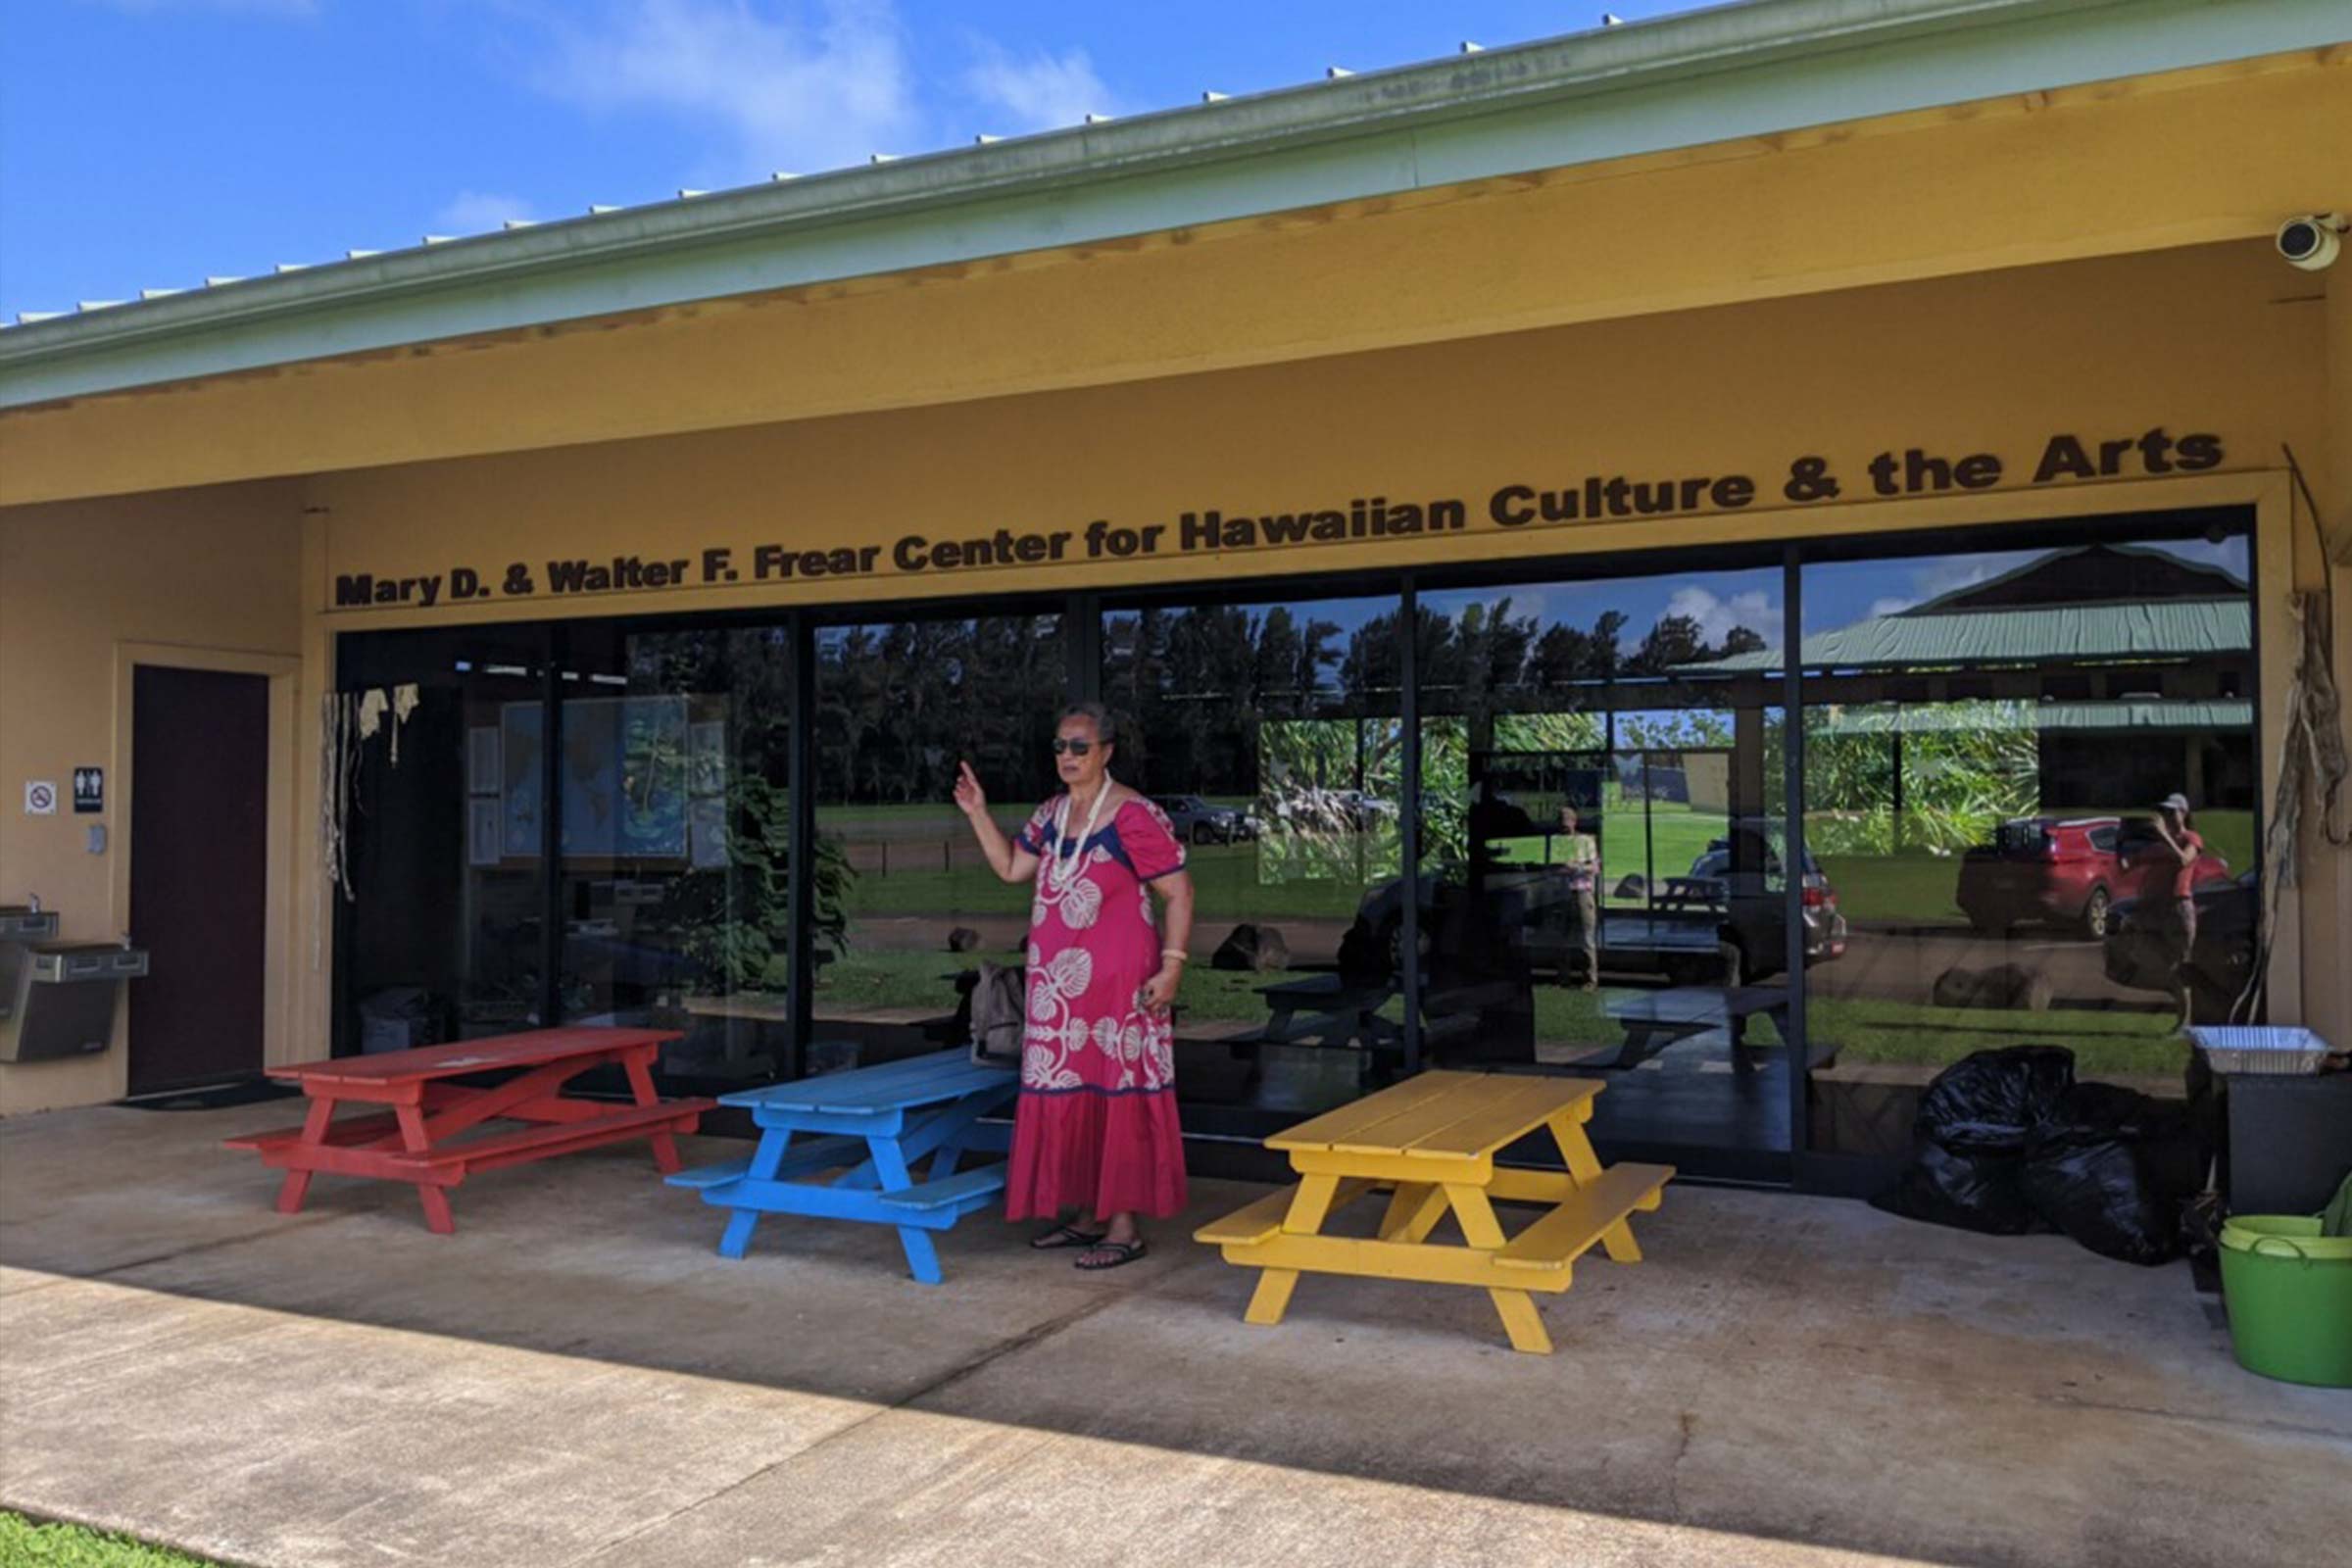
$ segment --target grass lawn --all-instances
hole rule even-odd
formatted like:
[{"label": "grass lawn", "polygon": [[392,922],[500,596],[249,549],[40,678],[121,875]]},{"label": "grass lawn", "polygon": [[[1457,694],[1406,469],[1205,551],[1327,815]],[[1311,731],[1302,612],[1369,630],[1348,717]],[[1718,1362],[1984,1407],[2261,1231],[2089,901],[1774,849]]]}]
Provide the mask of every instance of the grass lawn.
[{"label": "grass lawn", "polygon": [[[974,967],[981,961],[1020,963],[1019,954],[856,953],[823,968],[817,996],[835,1006],[934,1007],[943,1012],[953,1009],[956,999],[951,984],[942,977],[956,969]],[[1285,973],[1256,974],[1215,970],[1201,964],[1189,971],[1182,992],[1183,1016],[1189,1021],[1266,1018],[1268,1007],[1258,989],[1302,975]]]},{"label": "grass lawn", "polygon": [[[1614,803],[1605,814],[1586,816],[1580,830],[1591,835],[1597,829],[1602,865],[1601,887],[1605,893],[1630,875],[1660,884],[1668,877],[1687,875],[1695,861],[1729,831],[1728,819],[1723,812],[1694,810],[1687,802],[1652,802],[1645,814],[1642,802]],[[1494,840],[1494,851],[1499,860],[1537,865],[1564,858],[1564,846],[1557,837],[1533,836]]]},{"label": "grass lawn", "polygon": [[[1194,846],[1187,857],[1203,918],[1226,923],[1251,919],[1311,918],[1351,919],[1367,889],[1353,878],[1260,882],[1257,845]],[[1020,913],[1028,907],[1029,890],[1008,887],[984,865],[968,864],[942,871],[933,859],[922,869],[893,869],[887,876],[868,869],[852,880],[845,903],[850,916],[998,912]]]},{"label": "grass lawn", "polygon": [[[1188,859],[1203,917],[1218,921],[1304,918],[1351,919],[1366,893],[1389,880],[1368,868],[1365,877],[1268,880],[1262,877],[1259,844],[1192,846]],[[969,862],[943,869],[935,852],[886,874],[869,867],[855,875],[845,901],[850,916],[957,913],[1019,909],[1026,896],[1008,889],[984,866]],[[1629,874],[1657,879],[1684,874],[1727,829],[1720,813],[1698,812],[1680,803],[1657,803],[1646,823],[1637,804],[1607,817],[1602,830],[1603,886],[1613,887]],[[1548,854],[1544,838],[1498,841],[1497,851],[1506,858],[1540,864]],[[841,808],[874,821],[892,812],[911,824],[929,808]],[[826,831],[839,831],[828,813]]]},{"label": "grass lawn", "polygon": [[2185,1069],[2189,1043],[2174,1031],[2171,1013],[2064,1009],[2042,1011],[1953,1008],[1891,1002],[1813,1000],[1808,1006],[1808,1026],[1816,1038],[1837,1044],[1840,1062],[1879,1062],[1940,1065],[1955,1061],[1975,1051],[2027,1044],[2063,1046],[2075,1052],[2078,1076],[2086,1079],[2115,1073],[2177,1074]]},{"label": "grass lawn", "polygon": [[205,1560],[138,1543],[127,1538],[62,1524],[36,1525],[15,1513],[0,1511],[0,1568],[205,1568]]},{"label": "grass lawn", "polygon": [[[1977,1051],[2029,1043],[2066,1046],[2076,1052],[2079,1073],[2086,1078],[2115,1073],[2177,1073],[2185,1066],[2188,1049],[2165,1013],[2065,1009],[2041,1012],[1939,1007],[1923,1004],[1815,998],[1808,1008],[1814,1037],[1837,1044],[1839,1061],[1944,1065]],[[952,1009],[955,996],[943,975],[982,961],[1019,962],[1018,955],[858,954],[825,968],[819,994],[829,1004]],[[1304,972],[1254,974],[1213,970],[1202,964],[1188,973],[1182,993],[1183,1017],[1189,1022],[1264,1020],[1269,1010],[1260,989],[1287,980],[1308,977]],[[1533,988],[1535,1035],[1541,1042],[1602,1045],[1622,1039],[1622,1028],[1603,1012],[1612,987],[1595,994],[1541,983]],[[1780,1041],[1770,1018],[1751,1018],[1746,1036],[1752,1045],[1771,1047]],[[1393,999],[1385,1013],[1400,1018],[1400,1004]]]},{"label": "grass lawn", "polygon": [[[1966,924],[1955,900],[1961,858],[1914,851],[1892,856],[1833,854],[1816,855],[1849,920],[1910,924]],[[2255,867],[2253,820],[2250,812],[2216,810],[2199,814],[2197,828],[2211,853],[2226,859],[2233,876]],[[2057,813],[2068,817],[2124,814],[2089,809]]]},{"label": "grass lawn", "polygon": [[1820,855],[1815,856],[1838,898],[1839,909],[1852,921],[1966,926],[1966,920],[1955,902],[1959,859],[1919,853],[1898,856]]}]

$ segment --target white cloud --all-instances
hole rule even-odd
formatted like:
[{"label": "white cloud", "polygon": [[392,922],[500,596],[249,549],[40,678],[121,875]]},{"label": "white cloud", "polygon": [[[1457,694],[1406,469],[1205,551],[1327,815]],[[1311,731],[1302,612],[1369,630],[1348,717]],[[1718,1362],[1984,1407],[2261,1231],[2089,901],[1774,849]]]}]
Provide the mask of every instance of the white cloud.
[{"label": "white cloud", "polygon": [[556,97],[597,110],[651,108],[709,122],[731,141],[731,173],[748,180],[771,170],[820,170],[861,161],[872,151],[895,151],[918,123],[899,24],[888,0],[825,0],[813,22],[764,15],[746,0],[604,0],[582,22],[575,11],[541,11],[554,35],[552,55],[537,74],[538,86]]},{"label": "white cloud", "polygon": [[2012,551],[1945,558],[1913,573],[1914,582],[1922,599],[1934,599],[1979,585],[2027,564],[2043,558],[2045,551]]},{"label": "white cloud", "polygon": [[962,77],[964,88],[976,101],[1011,116],[1008,131],[1044,130],[1078,124],[1088,113],[1116,114],[1116,103],[1084,50],[1073,48],[1057,56],[1043,50],[1019,57],[992,41],[975,37],[972,44],[975,60]]},{"label": "white cloud", "polygon": [[1893,584],[1907,579],[1907,587],[1881,595],[1872,602],[1867,615],[1874,617],[1897,613],[1951,593],[1974,587],[2028,562],[2038,559],[2042,552],[2001,552],[1935,558],[1925,563],[1904,567],[1897,563],[1875,563],[1850,568],[1832,569],[1863,571]]},{"label": "white cloud", "polygon": [[466,190],[461,192],[433,216],[433,231],[464,235],[499,228],[508,220],[531,220],[534,215],[529,203],[518,197]]},{"label": "white cloud", "polygon": [[1734,593],[1727,599],[1698,586],[1687,586],[1677,589],[1667,603],[1662,615],[1685,615],[1697,622],[1707,642],[1720,644],[1734,627],[1744,627],[1764,637],[1769,644],[1778,645],[1782,613],[1762,590]]}]

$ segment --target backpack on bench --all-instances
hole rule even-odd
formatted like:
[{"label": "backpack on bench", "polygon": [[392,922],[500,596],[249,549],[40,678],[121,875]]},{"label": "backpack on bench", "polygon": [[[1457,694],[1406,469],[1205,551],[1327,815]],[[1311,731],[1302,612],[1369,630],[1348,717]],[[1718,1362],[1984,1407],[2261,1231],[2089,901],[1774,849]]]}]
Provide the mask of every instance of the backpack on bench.
[{"label": "backpack on bench", "polygon": [[1020,1066],[1026,1023],[1025,967],[980,963],[970,997],[970,1058],[975,1064],[1014,1068]]}]

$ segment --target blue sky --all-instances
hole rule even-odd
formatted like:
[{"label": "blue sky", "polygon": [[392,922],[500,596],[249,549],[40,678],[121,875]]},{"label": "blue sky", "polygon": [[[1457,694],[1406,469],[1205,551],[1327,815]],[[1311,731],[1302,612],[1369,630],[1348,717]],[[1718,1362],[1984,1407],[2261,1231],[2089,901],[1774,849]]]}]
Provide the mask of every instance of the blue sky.
[{"label": "blue sky", "polygon": [[[21,0],[10,7],[10,65],[0,102],[0,313],[47,310],[304,263],[413,244],[424,233],[478,233],[509,218],[553,217],[854,163],[876,151],[908,154],[1070,123],[1089,112],[1131,113],[1194,103],[1205,87],[1236,94],[1318,79],[1330,64],[1366,71],[1451,54],[1464,37],[1494,46],[1597,26],[1603,6],[1487,0],[1442,6],[1193,0],[1181,5],[1030,0],[989,6],[901,0]],[[1628,20],[1692,7],[1604,0]]]}]

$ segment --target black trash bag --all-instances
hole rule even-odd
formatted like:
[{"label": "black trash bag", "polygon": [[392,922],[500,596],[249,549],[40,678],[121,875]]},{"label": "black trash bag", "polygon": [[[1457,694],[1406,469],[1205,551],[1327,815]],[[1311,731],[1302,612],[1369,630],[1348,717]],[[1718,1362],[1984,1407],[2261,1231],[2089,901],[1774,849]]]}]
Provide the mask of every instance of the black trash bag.
[{"label": "black trash bag", "polygon": [[2059,1113],[2063,1097],[2073,1082],[2073,1054],[2064,1048],[2025,1046],[1975,1053],[1940,1072],[1924,1093],[1914,1122],[1914,1154],[1895,1187],[1872,1200],[1873,1206],[1902,1216],[1985,1234],[2016,1235],[2047,1228],[2026,1199],[2019,1180],[2024,1153],[2034,1131]]},{"label": "black trash bag", "polygon": [[1871,1200],[1873,1207],[1908,1218],[1984,1234],[2019,1235],[2045,1229],[2025,1198],[2019,1182],[2019,1154],[1949,1150],[1933,1141],[1921,1141],[1894,1187]]},{"label": "black trash bag", "polygon": [[2188,1111],[2114,1086],[2083,1083],[2063,1096],[2056,1115],[2035,1130],[2017,1173],[2023,1195],[2036,1216],[2100,1255],[2150,1267],[2172,1260],[2183,1249],[2182,1211],[2198,1187],[2194,1139]]},{"label": "black trash bag", "polygon": [[1916,1138],[1932,1140],[1948,1149],[2022,1152],[2035,1129],[2058,1113],[2061,1099],[2074,1085],[2073,1052],[2061,1047],[2021,1046],[1976,1052],[1939,1073],[1924,1093],[1915,1119]]}]

